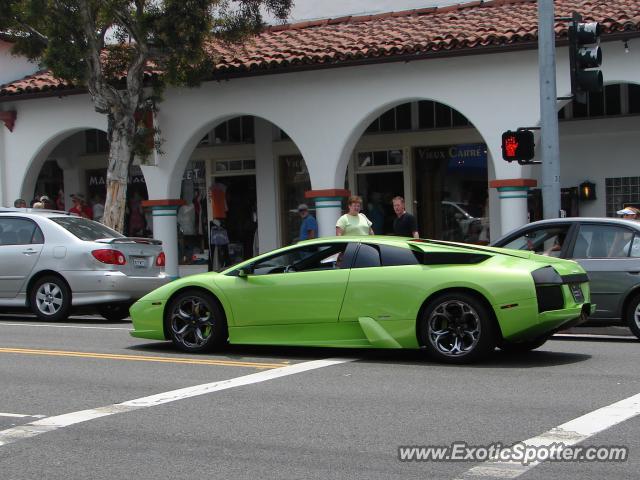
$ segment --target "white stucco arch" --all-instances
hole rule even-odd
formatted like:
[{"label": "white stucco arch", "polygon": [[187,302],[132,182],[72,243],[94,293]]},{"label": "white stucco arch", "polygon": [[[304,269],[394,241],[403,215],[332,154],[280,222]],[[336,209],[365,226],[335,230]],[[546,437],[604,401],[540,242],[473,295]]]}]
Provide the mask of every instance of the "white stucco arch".
[{"label": "white stucco arch", "polygon": [[47,158],[65,139],[80,131],[90,129],[106,130],[107,126],[106,116],[96,113],[87,95],[77,95],[70,97],[20,101],[8,107],[16,110],[17,114],[16,124],[13,132],[4,135],[5,174],[3,187],[2,204],[12,205],[14,199],[32,195],[39,171]]}]

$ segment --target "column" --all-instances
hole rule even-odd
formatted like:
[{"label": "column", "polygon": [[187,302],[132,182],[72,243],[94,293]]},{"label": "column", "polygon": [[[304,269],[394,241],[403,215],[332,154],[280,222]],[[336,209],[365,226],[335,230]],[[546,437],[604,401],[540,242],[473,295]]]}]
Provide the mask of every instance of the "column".
[{"label": "column", "polygon": [[498,189],[500,203],[501,233],[496,238],[528,223],[527,195],[529,188],[537,186],[537,181],[533,179],[516,178],[518,179],[511,179],[493,180],[489,182],[489,187]]},{"label": "column", "polygon": [[167,199],[165,200],[148,200],[140,202],[144,208],[151,208],[153,219],[153,226],[154,238],[162,241],[162,247],[165,254],[165,273],[173,279],[179,278],[178,260],[177,210],[186,203],[183,199]]},{"label": "column", "polygon": [[273,127],[271,122],[254,116],[256,173],[257,217],[258,238],[259,252],[263,253],[277,248],[279,244],[279,233],[277,212],[278,206],[278,197],[276,191],[276,172],[273,149]]},{"label": "column", "polygon": [[343,189],[327,189],[323,190],[312,190],[305,192],[305,198],[311,199],[315,202],[316,214],[316,219],[318,223],[319,237],[335,236],[335,229],[338,218],[343,214],[342,209],[342,199],[350,196],[350,191]]}]

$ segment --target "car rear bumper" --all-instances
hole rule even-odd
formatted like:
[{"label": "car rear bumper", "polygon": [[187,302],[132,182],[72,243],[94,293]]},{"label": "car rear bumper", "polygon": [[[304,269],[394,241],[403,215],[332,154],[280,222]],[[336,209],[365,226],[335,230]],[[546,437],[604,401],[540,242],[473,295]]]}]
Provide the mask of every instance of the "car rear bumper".
[{"label": "car rear bumper", "polygon": [[155,289],[171,281],[170,277],[163,273],[151,277],[147,276],[135,277],[116,271],[88,271],[84,272],[67,272],[66,278],[72,290],[72,302],[74,306],[114,302],[133,302]]}]

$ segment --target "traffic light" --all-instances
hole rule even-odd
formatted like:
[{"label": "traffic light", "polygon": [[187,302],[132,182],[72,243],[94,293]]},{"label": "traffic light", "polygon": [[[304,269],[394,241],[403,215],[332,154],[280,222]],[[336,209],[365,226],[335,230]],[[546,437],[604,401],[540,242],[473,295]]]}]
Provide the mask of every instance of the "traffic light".
[{"label": "traffic light", "polygon": [[510,161],[517,161],[520,163],[526,163],[532,160],[535,155],[535,145],[533,132],[529,130],[520,130],[516,131],[507,131],[502,134],[502,155],[504,160]]},{"label": "traffic light", "polygon": [[602,92],[603,84],[603,76],[599,68],[602,62],[602,52],[598,42],[602,29],[601,24],[594,22],[583,23],[581,15],[574,12],[572,18],[572,22],[569,28],[570,67],[571,89],[575,99],[582,103],[586,103],[587,92]]}]

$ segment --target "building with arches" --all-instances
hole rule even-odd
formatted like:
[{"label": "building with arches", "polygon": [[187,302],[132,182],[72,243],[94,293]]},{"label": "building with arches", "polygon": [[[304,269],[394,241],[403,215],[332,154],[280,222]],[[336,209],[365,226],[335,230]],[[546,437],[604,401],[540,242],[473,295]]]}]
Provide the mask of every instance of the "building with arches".
[{"label": "building with arches", "polygon": [[[422,236],[484,242],[536,218],[541,210],[537,189],[541,184],[540,167],[509,164],[500,157],[501,132],[540,124],[536,2],[525,0],[498,0],[362,17],[347,17],[271,27],[238,52],[225,51],[211,79],[197,88],[168,89],[153,122],[162,132],[164,152],[132,170],[130,190],[137,195],[131,211],[145,205],[143,230],[164,242],[168,273],[178,275],[178,264],[200,263],[199,253],[207,249],[209,223],[216,219],[228,230],[229,262],[296,241],[298,203],[308,203],[319,224],[320,235],[332,235],[348,192],[364,196],[365,210],[383,234],[389,232],[390,198],[401,194],[417,218]],[[556,0],[556,16],[568,16],[576,10],[587,20],[602,21],[604,92],[590,95],[588,105],[559,101],[561,180],[568,213],[583,216],[608,216],[623,204],[640,202],[640,175],[635,158],[639,149],[640,105],[640,3],[629,0]],[[68,202],[71,192],[99,198],[106,162],[105,143],[106,117],[95,112],[87,92],[53,78],[49,73],[8,55],[9,39],[0,37],[0,120],[0,204],[9,206],[16,197],[32,198],[34,194],[64,192],[62,203]],[[566,23],[556,23],[557,84],[559,97],[570,95]],[[575,189],[586,180],[596,186],[596,200],[580,200]]]}]

